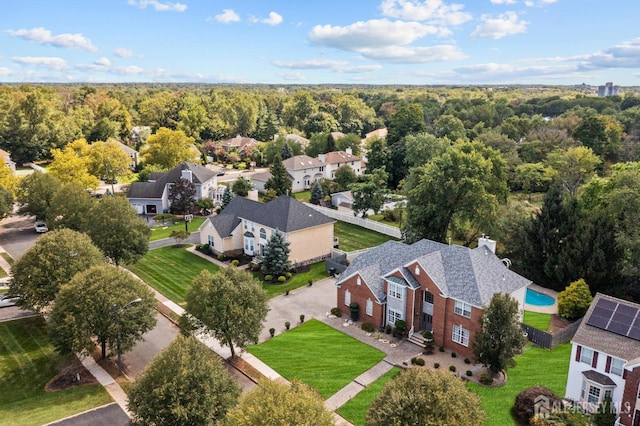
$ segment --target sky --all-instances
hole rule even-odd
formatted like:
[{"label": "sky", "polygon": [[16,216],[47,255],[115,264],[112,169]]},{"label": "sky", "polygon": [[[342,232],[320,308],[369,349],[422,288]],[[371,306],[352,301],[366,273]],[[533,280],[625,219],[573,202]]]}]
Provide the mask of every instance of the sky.
[{"label": "sky", "polygon": [[610,81],[623,86],[640,86],[640,1],[636,0],[424,0],[25,0],[3,0],[0,15],[0,82],[176,82],[270,84],[399,84],[423,85],[450,84],[460,85],[493,84],[600,85]]}]

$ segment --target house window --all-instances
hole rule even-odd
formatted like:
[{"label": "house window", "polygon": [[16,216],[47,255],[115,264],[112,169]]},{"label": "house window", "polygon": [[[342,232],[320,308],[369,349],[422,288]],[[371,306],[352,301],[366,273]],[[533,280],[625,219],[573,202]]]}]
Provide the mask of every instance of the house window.
[{"label": "house window", "polygon": [[261,228],[259,232],[260,232],[260,238],[266,240],[266,232],[264,228]]},{"label": "house window", "polygon": [[455,300],[455,303],[454,312],[459,315],[469,318],[471,317],[471,305],[467,303],[460,301]]},{"label": "house window", "polygon": [[345,305],[349,306],[351,303],[351,294],[349,290],[346,290],[344,295],[344,299]]},{"label": "house window", "polygon": [[251,223],[251,231],[254,232],[255,230],[255,228],[254,223]]},{"label": "house window", "polygon": [[248,222],[247,220],[243,220],[243,226],[246,231],[248,228]]},{"label": "house window", "polygon": [[434,302],[434,297],[433,293],[429,292],[430,291],[425,291],[424,294],[424,302],[426,303],[433,304]]},{"label": "house window", "polygon": [[320,166],[322,167],[319,167],[319,171],[322,172],[324,171],[324,166]]},{"label": "house window", "polygon": [[452,340],[455,342],[460,344],[464,346],[468,346],[469,344],[469,330],[466,329],[461,326],[455,325],[453,327],[452,336]]},{"label": "house window", "polygon": [[416,265],[414,272],[414,273],[416,276],[420,275],[420,268],[417,266]]},{"label": "house window", "polygon": [[624,364],[625,363],[623,360],[616,358],[612,358],[610,369],[610,373],[613,374],[623,377]]},{"label": "house window", "polygon": [[403,316],[401,311],[397,311],[393,309],[389,308],[387,314],[387,324],[394,325],[397,320],[402,320]]},{"label": "house window", "polygon": [[600,388],[592,385],[588,385],[588,391],[587,402],[591,404],[598,405],[600,401],[600,398],[599,398],[601,390]]},{"label": "house window", "polygon": [[367,299],[366,304],[366,309],[365,311],[367,316],[372,316],[373,312],[373,303],[371,299]]},{"label": "house window", "polygon": [[214,243],[215,241],[213,235],[208,235],[208,244],[210,247],[214,247]]},{"label": "house window", "polygon": [[361,277],[358,276],[356,282],[356,283],[359,287],[361,284]]},{"label": "house window", "polygon": [[593,355],[594,351],[591,349],[584,347],[583,347],[581,351],[580,362],[585,363],[589,365],[591,365],[593,361]]},{"label": "house window", "polygon": [[389,281],[388,296],[400,300],[404,299],[403,298],[403,292],[404,288],[401,285],[390,282]]}]

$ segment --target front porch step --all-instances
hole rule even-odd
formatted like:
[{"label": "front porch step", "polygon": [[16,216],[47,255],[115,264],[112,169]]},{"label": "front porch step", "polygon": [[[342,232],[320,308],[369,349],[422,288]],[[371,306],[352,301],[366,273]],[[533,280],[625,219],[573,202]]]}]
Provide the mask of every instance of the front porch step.
[{"label": "front porch step", "polygon": [[425,340],[423,336],[419,333],[415,333],[407,340],[410,342],[422,348],[424,348],[425,342]]}]

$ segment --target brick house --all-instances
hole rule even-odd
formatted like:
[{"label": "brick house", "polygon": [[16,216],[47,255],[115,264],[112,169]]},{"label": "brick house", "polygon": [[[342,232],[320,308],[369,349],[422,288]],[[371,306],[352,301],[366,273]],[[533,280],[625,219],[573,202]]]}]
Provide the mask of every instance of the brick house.
[{"label": "brick house", "polygon": [[619,414],[619,424],[627,426],[640,426],[640,305],[610,296],[598,293],[594,298],[571,342],[572,348],[566,388],[566,398],[576,402],[587,410],[596,410],[605,397],[610,397]]},{"label": "brick house", "polygon": [[428,240],[422,240],[410,245],[399,242],[389,241],[355,258],[338,280],[337,307],[346,315],[350,314],[349,305],[354,302],[359,304],[360,320],[372,323],[377,328],[394,325],[396,320],[406,320],[409,335],[425,330],[433,331],[435,346],[442,346],[465,357],[473,358],[471,343],[481,327],[480,320],[484,309],[495,293],[507,293],[514,297],[523,309],[526,289],[531,281],[508,269],[494,253],[495,242],[482,237],[478,248],[472,249],[456,245],[448,245]]}]

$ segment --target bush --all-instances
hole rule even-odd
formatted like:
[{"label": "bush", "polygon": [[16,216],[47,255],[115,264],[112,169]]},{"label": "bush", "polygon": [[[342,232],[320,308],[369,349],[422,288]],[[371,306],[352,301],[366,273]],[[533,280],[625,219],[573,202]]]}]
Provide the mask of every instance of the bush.
[{"label": "bush", "polygon": [[302,313],[299,317],[300,321],[300,323],[304,323],[305,317],[304,313],[303,315]]},{"label": "bush", "polygon": [[456,372],[456,367],[453,365],[452,364],[449,368],[450,371],[452,372]]},{"label": "bush", "polygon": [[375,329],[374,325],[372,323],[368,322],[363,322],[360,328],[366,332],[373,332]]},{"label": "bush", "polygon": [[456,358],[457,357],[457,353],[456,352],[452,352],[451,355],[452,358]]},{"label": "bush", "polygon": [[286,281],[286,277],[284,276],[280,276],[279,275],[278,280],[280,283],[284,283]]},{"label": "bush", "polygon": [[402,338],[407,328],[407,323],[403,320],[396,320],[395,325],[395,327],[393,331],[393,336],[397,338]]},{"label": "bush", "polygon": [[230,262],[231,267],[232,266],[237,267],[239,264],[239,260],[235,259]]},{"label": "bush", "polygon": [[471,377],[473,374],[471,370],[467,370],[466,372],[466,376]]},{"label": "bush", "polygon": [[471,364],[471,360],[469,358],[465,358],[464,361],[465,364]]},{"label": "bush", "polygon": [[219,261],[223,261],[224,259],[224,255],[222,254],[218,254],[217,258]]},{"label": "bush", "polygon": [[439,348],[439,352],[445,352],[445,350],[444,346],[440,346]]},{"label": "bush", "polygon": [[285,327],[288,331],[290,328],[290,322],[286,321],[288,322],[285,322]]},{"label": "bush", "polygon": [[541,386],[533,386],[522,391],[516,396],[512,411],[513,415],[522,422],[528,424],[535,411],[535,402],[538,397],[543,396],[547,398],[549,407],[560,407],[563,400],[549,388]]},{"label": "bush", "polygon": [[592,302],[592,297],[588,284],[582,279],[573,282],[563,291],[559,293],[557,301],[558,305],[558,312],[561,317],[569,319],[577,319],[583,317]]},{"label": "bush", "polygon": [[269,332],[272,338],[273,336],[274,338],[275,332],[275,328],[271,328],[270,327]]},{"label": "bush", "polygon": [[265,281],[271,281],[273,279],[272,275],[265,275],[264,278]]},{"label": "bush", "polygon": [[341,317],[342,315],[342,314],[339,308],[335,307],[333,308],[331,308],[331,314],[337,317]]},{"label": "bush", "polygon": [[288,279],[292,277],[292,273],[290,272],[286,272],[285,277]]},{"label": "bush", "polygon": [[435,364],[434,362],[434,369],[439,369],[440,365],[440,364],[436,362]]},{"label": "bush", "polygon": [[391,334],[391,333],[393,329],[391,325],[389,324],[388,324],[385,326],[385,330],[386,334]]},{"label": "bush", "polygon": [[414,357],[412,358],[411,359],[411,364],[414,365],[416,364],[416,360],[419,358]]},{"label": "bush", "polygon": [[485,373],[481,375],[479,379],[479,382],[484,385],[491,385],[493,382],[493,377],[489,374]]},{"label": "bush", "polygon": [[425,364],[425,360],[421,358],[416,358],[415,360],[415,364],[419,366],[424,366]]},{"label": "bush", "polygon": [[427,330],[422,334],[423,338],[428,339],[433,339],[433,333],[431,331]]}]

